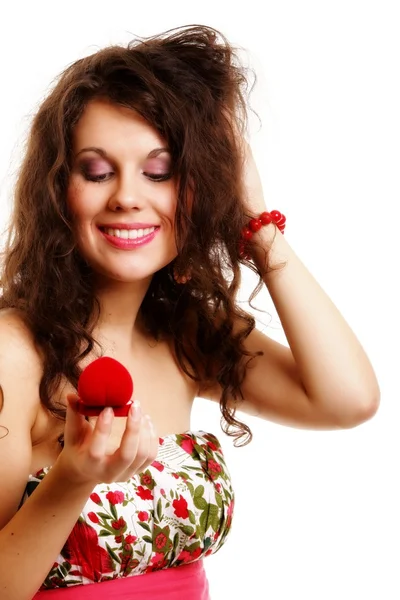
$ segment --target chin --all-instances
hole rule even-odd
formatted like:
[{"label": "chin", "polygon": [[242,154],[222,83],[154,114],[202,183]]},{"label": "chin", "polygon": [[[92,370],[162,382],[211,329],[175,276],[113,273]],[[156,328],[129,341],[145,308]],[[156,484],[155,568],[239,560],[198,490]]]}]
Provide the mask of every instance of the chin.
[{"label": "chin", "polygon": [[176,252],[164,252],[162,258],[158,252],[155,256],[140,256],[112,257],[112,259],[106,261],[104,255],[103,260],[99,260],[99,255],[85,258],[97,276],[98,280],[113,282],[111,281],[127,284],[150,282],[154,274],[164,268],[173,261],[176,256]]},{"label": "chin", "polygon": [[104,272],[99,273],[100,278],[107,281],[112,282],[123,284],[133,284],[143,282],[150,282],[155,272],[120,273],[122,272],[106,272],[102,271]]},{"label": "chin", "polygon": [[153,268],[143,268],[108,269],[96,267],[93,266],[94,271],[97,273],[99,278],[104,281],[113,282],[123,284],[147,283],[149,284],[154,274],[168,264],[167,262],[165,265],[156,266]]}]

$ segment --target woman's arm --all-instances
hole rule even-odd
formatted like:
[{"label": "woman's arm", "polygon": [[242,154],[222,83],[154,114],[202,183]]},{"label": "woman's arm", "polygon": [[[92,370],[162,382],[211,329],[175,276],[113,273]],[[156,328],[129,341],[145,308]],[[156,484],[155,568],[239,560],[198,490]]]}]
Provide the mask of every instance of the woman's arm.
[{"label": "woman's arm", "polygon": [[[281,345],[255,329],[244,343],[247,349],[265,353],[250,362],[242,388],[244,399],[243,410],[287,424],[319,428],[352,427],[373,416],[379,406],[380,390],[374,371],[366,354],[357,338],[337,308],[292,249],[284,235],[272,225],[261,228],[255,236],[252,256],[261,273],[265,273],[264,282],[274,303],[290,348]],[[256,216],[265,210],[261,184],[254,160],[248,147],[245,175],[245,185],[248,192],[249,212]],[[217,387],[206,395],[219,401],[220,391]],[[276,270],[266,273],[266,253],[270,266],[275,267],[284,264]]]},{"label": "woman's arm", "polygon": [[18,511],[18,506],[28,480],[32,456],[31,431],[39,408],[38,385],[41,375],[41,365],[29,335],[18,320],[3,313],[0,318],[0,425],[4,434],[0,440],[0,600],[30,600],[38,590],[52,566],[74,526],[91,492],[98,482],[125,481],[154,461],[157,452],[158,439],[149,421],[142,417],[139,410],[127,419],[126,428],[119,447],[112,455],[107,452],[107,443],[112,429],[112,417],[107,421],[104,411],[97,420],[94,428],[77,412],[73,397],[67,409],[67,418],[65,426],[64,447],[53,467]]},{"label": "woman's arm", "polygon": [[[4,600],[30,600],[38,590],[61,550],[93,488],[93,483],[72,484],[61,470],[55,466],[48,474],[21,508],[0,532],[0,597]],[[21,472],[25,470],[17,457],[6,469]],[[9,485],[8,473],[2,467],[1,472],[1,486]]]}]

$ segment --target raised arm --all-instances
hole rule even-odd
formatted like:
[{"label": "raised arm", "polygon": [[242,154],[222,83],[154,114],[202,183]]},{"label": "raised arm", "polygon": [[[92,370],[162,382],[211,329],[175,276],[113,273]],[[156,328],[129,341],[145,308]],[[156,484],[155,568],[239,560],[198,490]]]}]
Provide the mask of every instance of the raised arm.
[{"label": "raised arm", "polygon": [[[293,250],[286,236],[273,226],[269,225],[261,228],[254,236],[255,243],[251,251],[253,260],[263,275],[264,282],[274,303],[287,339],[289,347],[280,344],[257,330],[253,331],[246,340],[245,347],[253,352],[262,351],[263,355],[255,358],[248,369],[242,389],[245,402],[239,407],[246,412],[293,426],[317,428],[345,428],[355,426],[372,417],[378,408],[380,395],[379,386],[371,363],[356,336],[337,308]],[[260,178],[250,149],[247,145],[246,165],[244,181],[248,199],[249,214],[256,216],[266,210]],[[216,385],[214,389],[204,391],[204,395],[219,401],[220,391]],[[279,268],[266,273],[266,253],[270,266]]]}]

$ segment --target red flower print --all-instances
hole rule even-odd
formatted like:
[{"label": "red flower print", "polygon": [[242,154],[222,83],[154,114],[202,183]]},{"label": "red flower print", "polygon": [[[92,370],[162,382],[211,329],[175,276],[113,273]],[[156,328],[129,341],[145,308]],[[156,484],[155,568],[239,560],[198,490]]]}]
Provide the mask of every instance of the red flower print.
[{"label": "red flower print", "polygon": [[209,460],[208,462],[208,466],[210,470],[219,473],[222,471],[222,468],[220,464],[213,460]]},{"label": "red flower print", "polygon": [[212,442],[210,441],[208,441],[207,444],[210,449],[215,452],[218,451],[219,448]]},{"label": "red flower print", "polygon": [[166,560],[164,554],[160,553],[155,553],[151,560],[151,565],[147,567],[146,572],[147,573],[149,573],[156,570],[164,568],[166,565]]},{"label": "red flower print", "polygon": [[[146,466],[130,482],[130,491],[121,484],[115,483],[93,487],[85,517],[79,517],[78,523],[60,552],[60,558],[52,557],[57,561],[42,584],[42,589],[62,588],[72,584],[103,582],[118,578],[159,571],[173,565],[189,565],[215,552],[223,543],[231,527],[234,510],[233,493],[219,442],[210,434],[199,435],[186,432],[159,439],[159,454],[151,464]],[[169,451],[178,453],[181,459],[174,464],[169,462]],[[196,497],[201,496],[195,507],[192,496]],[[131,519],[136,522],[136,531],[131,525]],[[203,512],[202,523],[197,521]],[[165,458],[162,450],[168,451]]]},{"label": "red flower print", "polygon": [[172,504],[174,508],[174,512],[177,517],[180,518],[187,519],[189,516],[188,508],[188,504],[181,494],[179,500],[174,500]]},{"label": "red flower print", "polygon": [[116,490],[118,491],[109,491],[106,495],[107,501],[108,499],[110,503],[114,505],[122,503],[124,501],[125,497],[123,492]]},{"label": "red flower print", "polygon": [[159,561],[163,561],[165,557],[164,556],[164,555],[160,553],[156,553],[152,558],[151,561],[152,564],[155,564],[159,562]]},{"label": "red flower print", "polygon": [[98,535],[94,528],[82,521],[78,521],[75,525],[68,539],[63,551],[66,557],[71,564],[80,566],[83,576],[94,582],[99,582],[104,575],[108,573],[112,573],[114,568],[112,559],[106,550],[100,547],[98,543]]},{"label": "red flower print", "polygon": [[161,532],[156,536],[154,541],[156,546],[158,550],[161,550],[166,544],[168,539],[165,534]]},{"label": "red flower print", "polygon": [[94,523],[99,523],[99,518],[96,513],[92,512],[89,512],[88,514],[88,518]]},{"label": "red flower print", "polygon": [[170,538],[171,533],[169,525],[165,527],[161,528],[154,523],[153,534],[153,551],[158,552],[162,552],[166,555],[172,547],[172,541]]},{"label": "red flower print", "polygon": [[193,560],[196,560],[201,554],[202,553],[202,549],[199,547],[193,551],[191,555]]},{"label": "red flower print", "polygon": [[116,530],[120,530],[126,527],[126,523],[124,519],[122,517],[115,521],[112,521],[111,524],[112,528]]},{"label": "red flower print", "polygon": [[155,468],[160,472],[162,472],[164,469],[164,465],[157,461],[152,461],[154,462],[150,465]]},{"label": "red flower print", "polygon": [[135,542],[137,539],[138,538],[132,535],[127,535],[125,539],[125,541],[127,544],[131,544]]},{"label": "red flower print", "polygon": [[150,500],[154,498],[153,494],[152,494],[151,490],[143,488],[142,486],[138,486],[136,494],[142,499],[145,500]]},{"label": "red flower print", "polygon": [[187,550],[183,550],[179,555],[177,558],[177,560],[185,562],[189,562],[191,559],[191,554]]},{"label": "red flower print", "polygon": [[140,563],[138,559],[133,559],[131,558],[128,563],[127,568],[125,572],[128,573],[132,573],[130,572],[137,568]]},{"label": "red flower print", "polygon": [[186,438],[181,442],[181,446],[184,450],[190,454],[192,454],[194,448],[194,444],[192,439],[190,438]]},{"label": "red flower print", "polygon": [[154,489],[155,485],[155,481],[148,470],[146,472],[141,474],[140,479],[140,483],[144,486],[150,489]]},{"label": "red flower print", "polygon": [[179,554],[178,559],[178,560],[186,562],[197,560],[200,556],[203,550],[199,547],[197,548],[191,552],[187,551],[189,550],[184,550]]},{"label": "red flower print", "polygon": [[204,468],[208,469],[208,474],[211,480],[213,480],[213,481],[218,478],[220,473],[221,473],[222,469],[221,465],[215,461],[211,459],[206,463],[202,463],[204,466]]}]

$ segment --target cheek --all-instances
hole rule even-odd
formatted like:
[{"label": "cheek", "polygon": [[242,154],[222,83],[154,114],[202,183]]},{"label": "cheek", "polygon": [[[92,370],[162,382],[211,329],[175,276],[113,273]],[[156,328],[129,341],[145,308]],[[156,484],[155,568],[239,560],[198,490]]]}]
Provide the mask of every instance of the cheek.
[{"label": "cheek", "polygon": [[166,207],[167,212],[174,217],[175,215],[177,205],[178,189],[176,184],[175,183],[171,183],[171,185],[165,195],[164,203]]},{"label": "cheek", "polygon": [[157,200],[157,206],[155,207],[157,211],[162,217],[163,220],[169,223],[170,227],[174,228],[176,208],[177,206],[177,193],[175,188],[171,188],[171,189],[160,195]]},{"label": "cheek", "polygon": [[93,199],[93,194],[91,197],[87,192],[87,190],[82,183],[76,183],[72,180],[69,185],[67,192],[67,204],[73,221],[78,228],[86,221],[91,220],[94,212]]},{"label": "cheek", "polygon": [[70,212],[74,220],[81,210],[79,210],[83,205],[82,191],[83,192],[82,186],[75,182],[73,178],[72,178],[69,183],[67,191],[67,205]]}]

